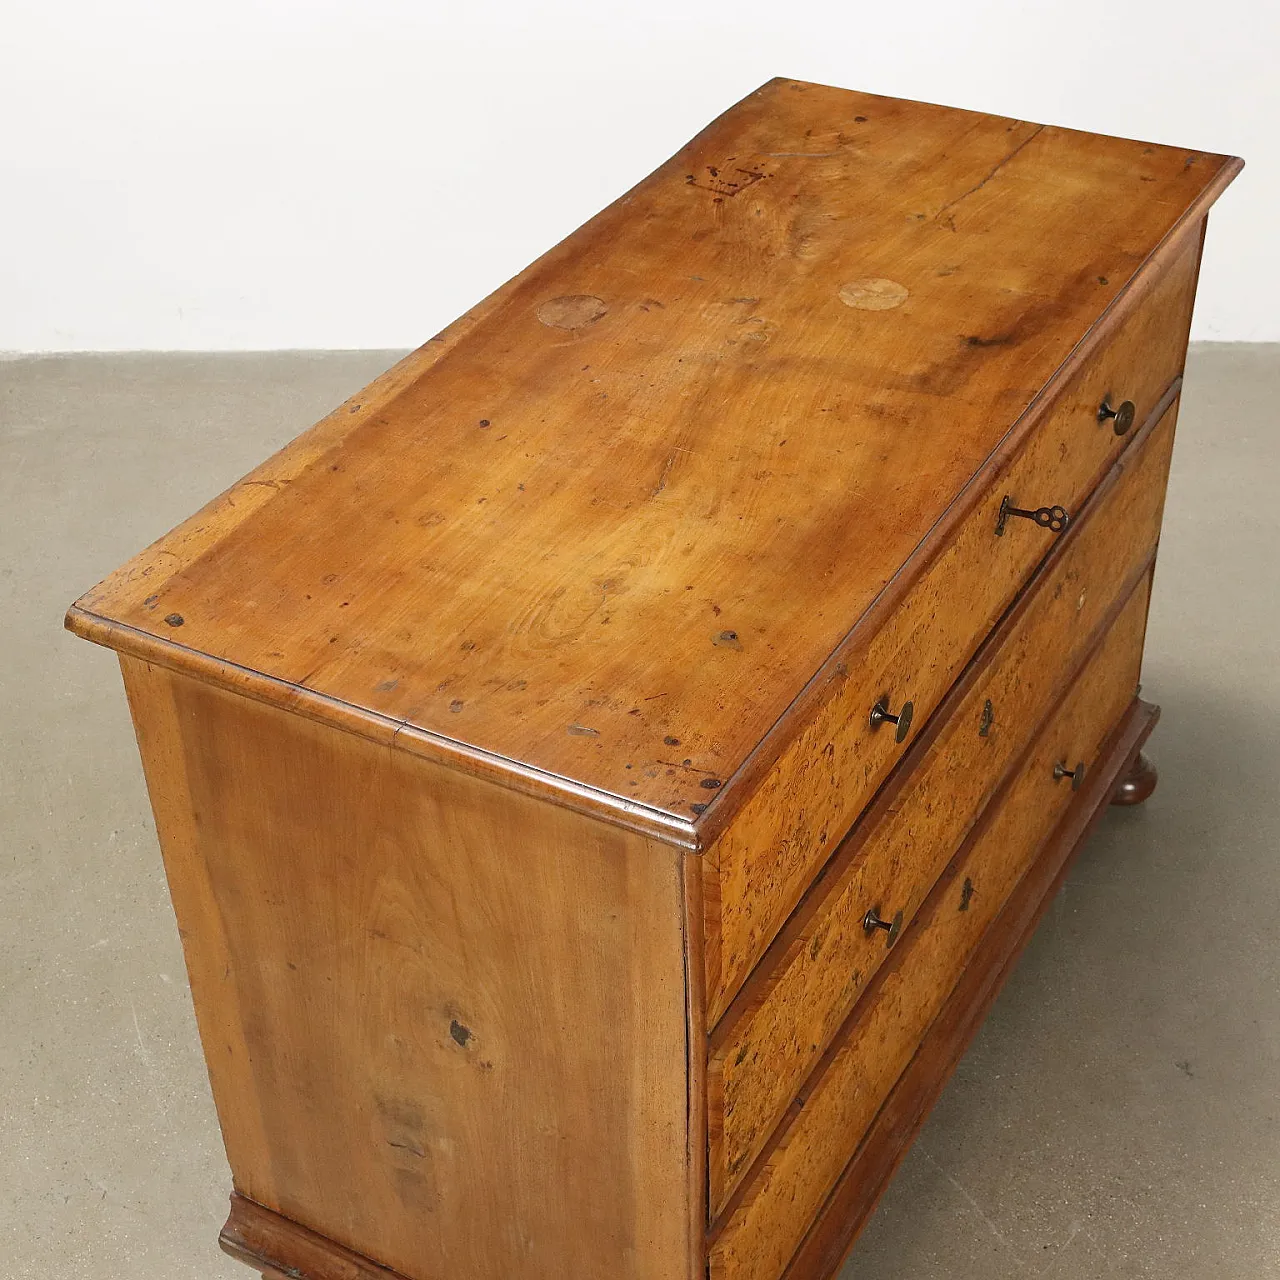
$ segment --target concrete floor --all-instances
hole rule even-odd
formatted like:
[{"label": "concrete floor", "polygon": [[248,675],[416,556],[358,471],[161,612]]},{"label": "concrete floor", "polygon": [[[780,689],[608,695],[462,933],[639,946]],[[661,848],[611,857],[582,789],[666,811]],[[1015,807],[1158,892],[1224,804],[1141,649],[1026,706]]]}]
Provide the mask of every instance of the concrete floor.
[{"label": "concrete floor", "polygon": [[[1149,636],[1144,692],[1166,709],[1152,745],[1163,782],[1145,809],[1111,814],[1093,839],[846,1267],[846,1280],[950,1280],[1280,1277],[1280,640],[1280,440],[1271,421],[1280,397],[1280,348],[1222,347],[1192,350]],[[113,657],[61,632],[62,611],[73,598],[391,362],[392,352],[252,356],[72,357],[0,362],[0,1176],[0,1273],[16,1280],[200,1280],[251,1275],[215,1248],[229,1186],[146,799]]]}]

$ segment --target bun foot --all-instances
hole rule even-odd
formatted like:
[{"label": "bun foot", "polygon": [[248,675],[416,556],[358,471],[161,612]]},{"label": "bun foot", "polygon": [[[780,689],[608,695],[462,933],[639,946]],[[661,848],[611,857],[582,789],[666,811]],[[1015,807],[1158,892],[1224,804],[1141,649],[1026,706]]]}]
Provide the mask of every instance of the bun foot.
[{"label": "bun foot", "polygon": [[1123,806],[1131,806],[1139,804],[1148,799],[1155,789],[1158,778],[1157,769],[1141,751],[1113,794],[1111,804]]}]

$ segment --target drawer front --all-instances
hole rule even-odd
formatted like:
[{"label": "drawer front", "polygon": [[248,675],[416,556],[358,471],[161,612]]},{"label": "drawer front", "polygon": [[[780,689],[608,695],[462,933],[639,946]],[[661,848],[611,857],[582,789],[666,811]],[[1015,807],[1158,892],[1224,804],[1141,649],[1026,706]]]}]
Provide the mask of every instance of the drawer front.
[{"label": "drawer front", "polygon": [[[906,749],[890,724],[872,729],[868,712],[886,694],[892,711],[911,699],[916,728],[921,728],[978,646],[1052,545],[1055,535],[1024,519],[1012,518],[1001,537],[994,536],[1002,499],[1007,495],[1021,508],[1061,505],[1073,513],[1156,407],[1182,367],[1198,262],[1198,234],[1146,290],[1104,348],[1087,360],[954,531],[950,542],[896,602],[891,617],[844,653],[807,724],[784,749],[753,794],[709,847],[704,862],[706,986],[709,1024],[714,1025],[831,853]],[[1136,425],[1121,437],[1097,415],[1103,399],[1117,406],[1124,398],[1136,404]]]},{"label": "drawer front", "polygon": [[910,921],[1006,772],[1088,650],[1149,566],[1158,536],[1176,415],[1174,406],[1101,487],[1077,526],[1056,549],[1022,600],[997,629],[903,762],[900,773],[862,818],[713,1034],[707,1070],[710,1211],[717,1213],[767,1141],[795,1094],[887,954],[885,932],[868,933],[863,922],[871,908],[884,920]]},{"label": "drawer front", "polygon": [[1150,577],[1143,580],[1088,663],[1083,675],[1050,717],[1007,786],[935,888],[866,999],[842,1029],[815,1076],[789,1112],[787,1124],[708,1247],[713,1280],[777,1280],[933,1019],[937,1016],[980,939],[1072,800],[1072,788],[1054,776],[1055,763],[1092,762],[1132,702],[1140,668]]}]

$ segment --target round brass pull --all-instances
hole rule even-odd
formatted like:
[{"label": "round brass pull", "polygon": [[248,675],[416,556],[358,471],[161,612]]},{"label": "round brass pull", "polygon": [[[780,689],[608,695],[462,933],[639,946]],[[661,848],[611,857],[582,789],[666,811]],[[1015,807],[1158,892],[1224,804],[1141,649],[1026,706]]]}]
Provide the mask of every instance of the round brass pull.
[{"label": "round brass pull", "polygon": [[880,929],[887,933],[886,947],[892,947],[896,941],[901,931],[903,920],[903,912],[898,910],[891,921],[880,919],[877,908],[870,908],[864,917],[863,928],[869,935]]},{"label": "round brass pull", "polygon": [[1086,767],[1083,761],[1077,763],[1073,770],[1068,770],[1063,763],[1055,763],[1053,774],[1054,780],[1060,780],[1064,778],[1070,778],[1073,792],[1079,789],[1086,775]]},{"label": "round brass pull", "polygon": [[1113,409],[1105,398],[1097,411],[1097,419],[1100,424],[1112,420],[1114,433],[1118,436],[1123,436],[1128,432],[1134,423],[1136,411],[1134,403],[1129,400],[1122,401],[1118,407]]},{"label": "round brass pull", "polygon": [[909,700],[904,703],[898,714],[891,714],[888,709],[887,698],[881,698],[873,707],[869,716],[869,724],[875,730],[883,723],[890,723],[896,725],[896,743],[902,743],[909,733],[914,711],[913,703]]}]

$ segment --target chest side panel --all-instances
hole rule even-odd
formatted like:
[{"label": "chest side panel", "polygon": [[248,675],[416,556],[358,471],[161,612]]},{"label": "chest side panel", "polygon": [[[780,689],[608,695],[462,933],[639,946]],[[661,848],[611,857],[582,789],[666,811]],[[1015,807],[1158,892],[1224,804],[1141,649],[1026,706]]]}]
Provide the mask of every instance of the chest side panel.
[{"label": "chest side panel", "polygon": [[414,1280],[444,1275],[557,1277],[599,1273],[686,1276],[690,1265],[689,1167],[683,885],[679,851],[131,659],[122,663],[187,959],[201,1034],[237,1191]]}]

